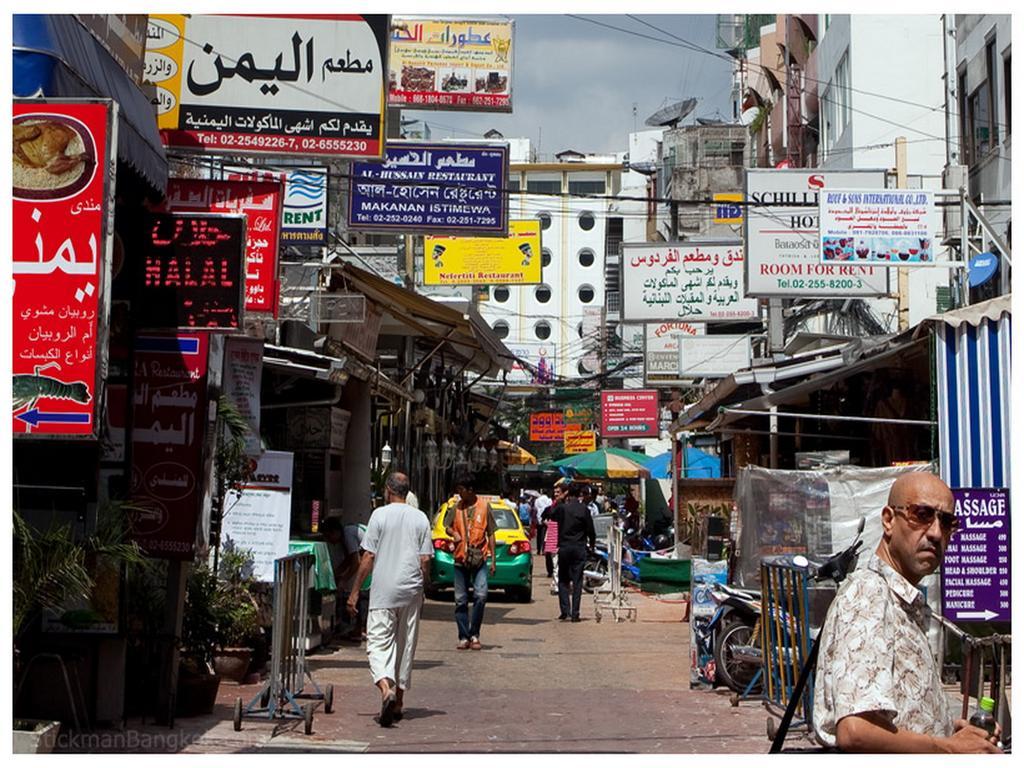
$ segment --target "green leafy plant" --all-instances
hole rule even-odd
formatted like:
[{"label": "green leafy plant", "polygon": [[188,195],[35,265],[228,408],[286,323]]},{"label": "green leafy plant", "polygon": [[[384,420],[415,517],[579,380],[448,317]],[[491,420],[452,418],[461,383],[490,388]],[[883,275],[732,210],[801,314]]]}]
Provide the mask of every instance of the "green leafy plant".
[{"label": "green leafy plant", "polygon": [[765,124],[772,107],[771,102],[768,102],[758,107],[758,112],[750,124],[748,129],[751,136],[755,136],[760,133]]},{"label": "green leafy plant", "polygon": [[[76,600],[89,600],[96,585],[97,562],[105,561],[105,566],[118,568],[122,563],[141,567],[147,560],[137,545],[129,540],[129,529],[126,514],[129,505],[113,502],[102,507],[98,513],[96,530],[88,536],[79,540],[70,524],[53,524],[42,530],[30,525],[16,509],[13,513],[13,631],[16,642],[43,612],[49,610],[58,611]],[[78,616],[87,623],[88,616]]]}]

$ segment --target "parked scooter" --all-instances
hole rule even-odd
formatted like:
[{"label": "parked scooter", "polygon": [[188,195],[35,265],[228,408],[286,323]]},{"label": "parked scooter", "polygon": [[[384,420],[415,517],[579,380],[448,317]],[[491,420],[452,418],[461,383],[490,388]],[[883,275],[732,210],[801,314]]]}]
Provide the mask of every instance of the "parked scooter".
[{"label": "parked scooter", "polygon": [[[761,613],[761,595],[759,591],[722,584],[714,584],[711,591],[711,598],[719,605],[708,627],[714,638],[714,654],[717,680],[737,693],[745,693],[761,667],[760,651],[756,644],[755,634],[758,630]],[[750,688],[750,694],[761,691],[757,684]]]}]

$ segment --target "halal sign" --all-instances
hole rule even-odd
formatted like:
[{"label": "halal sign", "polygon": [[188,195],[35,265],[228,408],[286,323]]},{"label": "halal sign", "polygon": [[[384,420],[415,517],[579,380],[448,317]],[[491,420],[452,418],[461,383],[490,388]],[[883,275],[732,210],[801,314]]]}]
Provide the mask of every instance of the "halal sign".
[{"label": "halal sign", "polygon": [[244,278],[242,267],[245,259],[246,223],[244,216],[212,214],[151,214],[147,220],[141,294],[136,314],[138,326],[144,328],[240,328],[244,293]]}]

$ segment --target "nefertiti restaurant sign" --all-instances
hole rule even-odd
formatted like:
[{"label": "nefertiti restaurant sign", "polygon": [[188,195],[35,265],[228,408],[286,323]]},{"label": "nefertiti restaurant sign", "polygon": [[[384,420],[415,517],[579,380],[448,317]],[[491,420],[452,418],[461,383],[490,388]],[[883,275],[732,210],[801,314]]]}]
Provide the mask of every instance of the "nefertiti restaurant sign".
[{"label": "nefertiti restaurant sign", "polygon": [[109,101],[64,101],[33,99],[13,103],[12,217],[13,231],[12,271],[13,275],[13,433],[17,436],[95,437],[98,401],[107,349],[106,329],[109,310],[109,265],[112,230],[112,147],[116,140],[116,105]]}]

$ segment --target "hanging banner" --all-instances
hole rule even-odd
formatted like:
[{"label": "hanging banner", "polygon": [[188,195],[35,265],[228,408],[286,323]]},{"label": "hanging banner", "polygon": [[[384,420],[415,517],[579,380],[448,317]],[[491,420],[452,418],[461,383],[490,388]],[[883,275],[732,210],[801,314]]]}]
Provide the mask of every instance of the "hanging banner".
[{"label": "hanging banner", "polygon": [[261,452],[260,431],[260,410],[263,351],[263,339],[245,336],[234,335],[225,337],[224,368],[222,390],[224,394],[236,407],[249,428],[245,438],[245,453],[251,456],[259,456]]},{"label": "hanging banner", "polygon": [[805,169],[747,169],[745,197],[746,295],[754,297],[788,297],[807,296],[830,297],[879,296],[889,294],[889,270],[857,263],[823,264],[819,247],[819,193],[824,190],[842,189],[881,188],[885,186],[885,172],[880,170],[825,171]]},{"label": "hanging banner", "polygon": [[582,340],[584,355],[581,360],[582,367],[589,373],[595,373],[600,372],[601,354],[604,349],[605,318],[604,307],[583,307],[583,318],[581,322]]},{"label": "hanging banner", "polygon": [[592,430],[579,430],[575,431],[565,431],[563,437],[563,451],[567,454],[578,454],[591,452],[597,450],[597,433]]},{"label": "hanging banner", "polygon": [[658,392],[654,390],[603,390],[601,394],[601,434],[607,438],[632,437],[659,437],[659,419]]},{"label": "hanging banner", "polygon": [[271,312],[277,317],[279,300],[278,247],[281,225],[282,189],[280,182],[264,181],[213,181],[174,178],[168,180],[167,205],[174,212],[235,213],[244,215],[246,219],[245,278],[245,310],[252,312]]},{"label": "hanging banner", "polygon": [[512,368],[507,374],[506,381],[510,384],[524,384],[547,385],[552,384],[557,370],[557,347],[554,343],[540,342],[517,342],[511,343],[506,340],[504,345],[515,358],[512,362]]},{"label": "hanging banner", "polygon": [[848,262],[856,264],[916,265],[934,263],[933,236],[939,229],[933,192],[921,190],[825,190],[819,195],[820,255],[823,263]]},{"label": "hanging banner", "polygon": [[242,271],[246,237],[246,221],[243,216],[215,214],[211,215],[152,213],[145,216],[142,256],[145,264],[133,314],[136,327],[146,329],[173,328],[202,328],[228,330],[241,328],[244,296],[244,277]]},{"label": "hanging banner", "polygon": [[133,503],[129,516],[133,538],[150,556],[190,561],[194,553],[198,521],[203,503],[205,480],[205,451],[208,397],[207,386],[209,333],[137,336],[134,360],[134,403],[131,453],[132,457],[131,495]]},{"label": "hanging banner", "polygon": [[541,412],[531,413],[530,420],[529,439],[534,442],[562,442],[566,430],[562,412],[552,411],[554,412]]},{"label": "hanging banner", "polygon": [[383,149],[389,16],[383,15],[250,16],[153,14],[149,17],[146,57],[146,79],[157,87],[157,120],[165,145],[202,151],[336,157],[379,157]]},{"label": "hanging banner", "polygon": [[539,284],[541,280],[541,225],[538,219],[510,221],[508,237],[492,237],[474,238],[443,236],[425,236],[424,241],[424,285],[510,285]]},{"label": "hanging banner", "polygon": [[293,479],[293,452],[265,451],[256,463],[253,480],[245,484],[241,492],[225,512],[221,525],[221,546],[231,546],[238,550],[249,550],[253,557],[253,578],[260,582],[274,582],[274,560],[288,555],[291,518],[291,506]]},{"label": "hanging banner", "polygon": [[62,101],[37,99],[13,102],[12,215],[13,243],[12,255],[13,435],[96,438],[101,386],[106,373],[114,172],[116,137],[116,106],[108,101]]},{"label": "hanging banner", "polygon": [[687,241],[683,243],[622,244],[622,319],[632,321],[667,321],[674,320],[699,321],[756,319],[759,314],[757,300],[744,298],[743,275],[744,252],[740,242],[719,243]]},{"label": "hanging banner", "polygon": [[349,210],[349,229],[404,232],[415,234],[447,232],[460,235],[508,235],[507,188],[509,160],[508,146],[461,145],[456,143],[427,144],[408,142],[388,142],[384,163],[353,163],[350,179]]},{"label": "hanging banner", "polygon": [[514,21],[396,18],[392,22],[388,102],[390,106],[424,109],[512,112],[512,70]]},{"label": "hanging banner", "polygon": [[943,616],[955,622],[1009,622],[1011,618],[1010,496],[1008,488],[961,488],[953,490],[959,526],[950,538],[941,569]]}]

